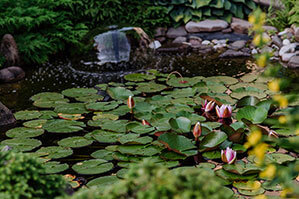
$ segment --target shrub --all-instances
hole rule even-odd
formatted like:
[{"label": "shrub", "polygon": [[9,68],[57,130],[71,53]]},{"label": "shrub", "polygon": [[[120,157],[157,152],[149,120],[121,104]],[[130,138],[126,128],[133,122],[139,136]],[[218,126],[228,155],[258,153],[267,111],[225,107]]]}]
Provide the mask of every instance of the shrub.
[{"label": "shrub", "polygon": [[201,199],[223,199],[232,198],[233,192],[221,184],[217,177],[215,177],[212,170],[195,168],[180,168],[171,171],[164,167],[156,165],[155,163],[149,161],[145,161],[141,164],[131,167],[125,179],[122,181],[109,187],[105,190],[94,187],[90,188],[93,190],[82,190],[75,194],[71,199],[124,199],[128,198],[145,199],[154,199],[158,198],[163,199],[172,198],[177,199],[181,198],[188,199],[194,198]]},{"label": "shrub", "polygon": [[14,199],[49,198],[53,198],[57,196],[63,195],[64,190],[66,183],[62,177],[57,175],[46,175],[45,170],[40,162],[36,158],[32,157],[28,154],[17,153],[9,151],[7,152],[0,152],[0,199]]}]

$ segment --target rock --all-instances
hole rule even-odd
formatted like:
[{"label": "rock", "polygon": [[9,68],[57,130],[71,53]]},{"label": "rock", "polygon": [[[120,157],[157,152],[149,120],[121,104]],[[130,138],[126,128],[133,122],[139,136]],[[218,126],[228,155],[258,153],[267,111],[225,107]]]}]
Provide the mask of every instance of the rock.
[{"label": "rock", "polygon": [[231,28],[232,28],[234,32],[241,34],[248,34],[248,31],[251,27],[252,26],[248,21],[237,18],[232,17],[234,18],[232,18]]},{"label": "rock", "polygon": [[282,40],[276,35],[275,34],[272,38],[272,43],[273,43],[280,48],[281,46],[282,48],[283,43],[282,45]]},{"label": "rock", "polygon": [[209,19],[199,22],[195,22],[191,21],[187,23],[185,27],[187,31],[191,33],[204,32],[211,32],[220,31],[227,28],[228,27],[228,23],[226,21],[222,20],[210,20]]},{"label": "rock", "polygon": [[176,39],[175,37],[175,41],[174,39],[172,43],[179,43],[177,44],[182,43],[187,41],[186,37],[177,37]]},{"label": "rock", "polygon": [[239,51],[244,52],[250,54],[251,52],[250,48],[243,48]]},{"label": "rock", "polygon": [[0,71],[0,82],[7,82],[5,83],[17,81],[25,77],[25,73],[22,68],[14,66],[10,66],[12,67],[5,68],[1,70]]},{"label": "rock", "polygon": [[11,66],[15,65],[20,64],[20,62],[18,50],[17,45],[12,35],[9,34],[5,34],[2,39],[0,46],[0,54],[1,54],[5,57],[6,63],[5,61],[5,66]]},{"label": "rock", "polygon": [[281,56],[282,61],[287,62],[294,56],[297,54],[295,53],[286,53]]},{"label": "rock", "polygon": [[284,9],[285,7],[281,0],[255,0],[253,1],[263,6],[265,6],[270,7],[270,6],[275,8],[278,9]]},{"label": "rock", "polygon": [[171,28],[167,31],[166,35],[169,39],[170,38],[174,39],[178,37],[182,37],[187,36],[187,33],[184,27],[182,25],[181,27],[175,28]]},{"label": "rock", "polygon": [[294,30],[294,34],[295,40],[299,42],[299,27],[295,27]]},{"label": "rock", "polygon": [[235,50],[239,50],[245,47],[246,43],[246,41],[244,40],[238,40],[240,41],[236,41],[231,44],[230,44],[229,48]]},{"label": "rock", "polygon": [[205,45],[209,45],[211,42],[209,40],[205,40],[201,42],[203,43],[201,44]]},{"label": "rock", "polygon": [[166,41],[166,37],[157,37],[156,40],[157,40],[161,43],[164,43],[162,42]]},{"label": "rock", "polygon": [[162,46],[161,43],[157,40],[154,41],[149,44],[149,47],[152,49],[157,49],[161,47]]},{"label": "rock", "polygon": [[263,27],[266,32],[270,32],[268,31],[273,32],[278,32],[277,28],[276,28],[272,26],[263,26]]},{"label": "rock", "polygon": [[224,29],[220,32],[225,33],[231,33],[232,31],[232,30],[229,26],[229,28]]},{"label": "rock", "polygon": [[286,53],[293,53],[295,51],[296,45],[297,44],[293,43],[282,47],[279,52],[280,57],[281,56]]},{"label": "rock", "polygon": [[[271,41],[271,39],[269,35],[265,32],[263,32],[262,37],[267,41]],[[270,44],[269,42],[268,44]]]},{"label": "rock", "polygon": [[190,44],[191,42],[191,45],[197,45],[201,44],[202,40],[200,37],[194,36],[190,36],[189,41]]},{"label": "rock", "polygon": [[227,44],[221,44],[220,43],[216,44],[214,47],[213,45],[213,49],[218,50],[225,49],[223,48],[227,47]]},{"label": "rock", "polygon": [[157,37],[164,37],[166,35],[167,29],[167,28],[162,27],[158,27],[155,31],[155,36],[154,34],[155,39]]},{"label": "rock", "polygon": [[289,45],[291,43],[290,40],[286,39],[284,39],[282,43],[283,45],[284,46]]},{"label": "rock", "polygon": [[10,110],[4,105],[0,102],[0,126],[4,126],[13,124],[17,121],[16,120],[14,116]]},{"label": "rock", "polygon": [[261,49],[261,53],[272,53],[274,51],[273,48],[269,47],[270,46],[266,46]]},{"label": "rock", "polygon": [[289,61],[287,64],[288,67],[294,69],[299,69],[299,55],[297,56],[293,56]]},{"label": "rock", "polygon": [[293,33],[293,30],[290,28],[286,28],[285,30],[278,33],[278,36],[282,37],[283,36],[284,36],[289,33]]},{"label": "rock", "polygon": [[255,49],[252,49],[251,54],[257,54],[259,52]]},{"label": "rock", "polygon": [[253,39],[249,36],[244,34],[232,33],[213,32],[212,32],[208,33],[192,33],[192,36],[196,36],[201,38],[203,40],[208,40],[210,41],[214,39],[221,40],[227,40],[228,42],[232,42],[240,40],[244,40],[248,41]]},{"label": "rock", "polygon": [[234,50],[229,49],[223,53],[219,56],[220,58],[235,57],[249,57],[252,56],[248,53],[242,52],[240,51],[236,51]]}]

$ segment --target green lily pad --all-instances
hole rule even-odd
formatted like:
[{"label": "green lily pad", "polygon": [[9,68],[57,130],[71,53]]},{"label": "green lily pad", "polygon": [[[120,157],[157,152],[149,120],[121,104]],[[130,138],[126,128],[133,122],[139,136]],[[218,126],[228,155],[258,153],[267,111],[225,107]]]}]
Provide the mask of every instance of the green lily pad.
[{"label": "green lily pad", "polygon": [[126,131],[126,126],[128,122],[127,120],[115,120],[117,121],[110,120],[106,120],[101,124],[100,125],[102,129],[116,132],[121,133],[125,133]]},{"label": "green lily pad", "polygon": [[44,130],[42,129],[38,129],[22,127],[19,127],[11,129],[6,132],[6,136],[12,138],[28,138],[37,137],[43,134],[44,132]]},{"label": "green lily pad", "polygon": [[46,162],[44,165],[47,174],[53,174],[62,172],[68,169],[69,167],[69,165],[65,163],[61,164],[60,162],[54,161],[49,161],[51,162]]},{"label": "green lily pad", "polygon": [[248,73],[250,74],[247,74],[241,77],[240,79],[244,82],[251,82],[255,81],[258,77],[258,74],[252,73]]},{"label": "green lily pad", "polygon": [[183,111],[192,113],[193,112],[195,111],[190,107],[188,105],[180,104],[171,104],[173,105],[169,105],[166,107],[166,111],[170,113],[174,113],[176,114]]},{"label": "green lily pad", "polygon": [[133,155],[148,156],[152,156],[160,153],[162,149],[158,147],[150,145],[149,146],[143,145],[121,145],[117,147],[117,149],[120,153],[125,154]]},{"label": "green lily pad", "polygon": [[103,149],[99,149],[101,150],[98,150],[92,153],[91,156],[92,157],[96,159],[103,159],[108,161],[113,160],[113,155],[115,152],[110,151]]},{"label": "green lily pad", "polygon": [[43,129],[49,132],[54,133],[70,133],[79,131],[83,129],[83,127],[86,127],[86,125],[82,122],[68,120],[56,119],[57,120],[52,120],[46,121],[48,122],[43,125]]},{"label": "green lily pad", "polygon": [[154,131],[155,129],[156,128],[147,125],[143,125],[140,123],[134,122],[130,122],[132,123],[128,123],[126,127],[127,129],[127,131],[132,132],[138,134],[146,134]]},{"label": "green lily pad", "polygon": [[107,84],[97,84],[96,87],[100,88],[102,90],[106,90],[108,86]]},{"label": "green lily pad", "polygon": [[73,150],[70,148],[63,147],[59,146],[50,146],[48,147],[43,147],[36,151],[36,153],[42,153],[47,154],[45,158],[54,159],[64,158],[69,156],[73,154]]},{"label": "green lily pad", "polygon": [[148,144],[152,142],[153,140],[154,139],[148,136],[141,137],[140,138],[138,134],[126,134],[121,136],[120,136],[118,140],[121,144]]},{"label": "green lily pad", "polygon": [[63,89],[62,93],[64,96],[76,98],[86,96],[92,95],[97,93],[97,90],[92,88],[72,88],[64,90]]},{"label": "green lily pad", "polygon": [[152,82],[148,82],[146,83],[139,83],[136,89],[138,91],[144,93],[152,93],[159,92],[167,88],[165,85],[159,84]]},{"label": "green lily pad", "polygon": [[42,128],[43,124],[44,124],[48,121],[44,119],[37,119],[39,120],[34,120],[23,123],[23,126],[30,128],[34,128],[37,129]]},{"label": "green lily pad", "polygon": [[21,152],[30,151],[38,147],[42,144],[41,141],[37,140],[38,139],[22,138],[16,138],[14,139],[8,139],[1,142],[1,145],[6,145],[13,148],[14,149]]},{"label": "green lily pad", "polygon": [[133,74],[129,74],[124,76],[125,80],[130,81],[134,81],[136,82],[141,81],[152,80],[156,78],[156,76],[152,75],[145,74],[139,73],[131,73]]},{"label": "green lily pad", "polygon": [[98,102],[90,103],[86,105],[86,108],[91,111],[107,111],[112,110],[119,106],[119,103],[118,103],[114,101],[112,102]]},{"label": "green lily pad", "polygon": [[15,113],[14,115],[17,120],[27,120],[38,119],[41,115],[42,114],[38,111],[30,111],[26,110],[24,111],[20,111]]},{"label": "green lily pad", "polygon": [[46,111],[40,111],[41,115],[39,118],[42,119],[54,119],[52,118],[57,117],[57,113],[53,111],[49,111],[45,110]]},{"label": "green lily pad", "polygon": [[261,101],[256,97],[252,96],[247,96],[245,97],[244,97],[239,100],[238,99],[237,106],[238,108],[246,106],[254,106]]},{"label": "green lily pad", "polygon": [[168,79],[166,83],[170,86],[175,87],[187,87],[192,86],[197,83],[201,81],[201,80],[205,78],[204,77],[199,76],[192,78],[185,77],[183,78],[172,77],[169,79]]},{"label": "green lily pad", "polygon": [[233,182],[233,186],[237,188],[239,191],[239,189],[246,190],[252,190],[259,189],[261,187],[261,183],[258,181],[239,181],[241,182],[235,181],[237,182]]},{"label": "green lily pad", "polygon": [[58,113],[69,114],[82,114],[90,112],[85,108],[85,104],[83,103],[66,103],[68,104],[63,104],[55,107],[54,111]]},{"label": "green lily pad", "polygon": [[213,148],[219,145],[227,139],[228,137],[224,132],[220,131],[218,132],[212,132],[208,134],[201,140],[200,145],[200,151],[203,151],[210,148]]},{"label": "green lily pad", "polygon": [[212,77],[208,77],[204,80],[207,81],[209,81],[222,83],[225,84],[230,85],[238,83],[238,80],[235,78],[227,76],[210,76]]},{"label": "green lily pad", "polygon": [[190,132],[191,126],[191,122],[188,118],[184,117],[179,117],[175,119],[171,118],[169,121],[169,123],[172,128],[173,129],[178,132],[182,133],[186,133]]},{"label": "green lily pad", "polygon": [[104,96],[96,94],[91,94],[91,95],[76,97],[76,99],[75,97],[76,101],[83,102],[93,102],[100,101],[104,99]]},{"label": "green lily pad", "polygon": [[70,114],[58,113],[59,118],[67,120],[80,120],[86,118],[80,114]]},{"label": "green lily pad", "polygon": [[187,158],[186,156],[172,151],[165,151],[167,152],[162,152],[161,157],[162,159],[171,160],[183,160]]},{"label": "green lily pad", "polygon": [[258,189],[248,190],[238,189],[238,190],[242,195],[251,196],[255,196],[263,194],[265,191],[262,187]]},{"label": "green lily pad", "polygon": [[60,146],[74,148],[78,148],[87,146],[92,144],[94,142],[91,140],[89,140],[83,137],[79,136],[74,136],[76,137],[71,137],[65,138],[59,141],[58,140],[58,145]]},{"label": "green lily pad", "polygon": [[52,100],[44,99],[43,98],[35,101],[34,101],[33,105],[40,108],[55,108],[57,106],[67,104],[69,101],[69,99],[64,98],[56,100]]},{"label": "green lily pad", "polygon": [[159,135],[158,141],[159,141],[166,145],[166,147],[167,147],[175,151],[176,152],[184,153],[184,151],[185,151],[196,148],[194,143],[193,143],[191,139],[189,139],[184,136],[178,135],[174,133],[168,132],[169,133],[165,133],[160,136]]},{"label": "green lily pad", "polygon": [[107,160],[99,159],[90,159],[92,160],[87,160],[82,162],[76,163],[76,164],[72,166],[72,169],[79,174],[86,175],[91,175],[104,173],[111,170],[114,167],[112,163],[105,161]]},{"label": "green lily pad", "polygon": [[116,173],[116,175],[117,177],[122,179],[126,177],[124,176],[128,173],[129,169],[125,168],[121,169]]},{"label": "green lily pad", "polygon": [[107,186],[109,186],[118,182],[119,180],[119,178],[115,176],[105,176],[103,177],[99,177],[92,180],[87,183],[88,188],[89,187],[96,186],[100,186],[101,188]]},{"label": "green lily pad", "polygon": [[266,154],[265,159],[266,160],[264,160],[266,164],[275,163],[282,164],[286,162],[293,161],[295,160],[295,158],[287,154],[276,153],[272,153],[270,154]]},{"label": "green lily pad", "polygon": [[255,180],[257,176],[256,174],[248,175],[240,175],[223,170],[225,169],[222,169],[215,171],[215,174],[220,177],[226,180],[232,181],[241,180]]},{"label": "green lily pad", "polygon": [[255,124],[261,123],[267,118],[268,112],[264,107],[259,107],[257,108],[253,106],[245,106],[238,111],[236,115],[237,120],[241,121],[242,118],[249,120]]},{"label": "green lily pad", "polygon": [[127,100],[129,96],[134,96],[134,94],[129,90],[123,87],[119,87],[111,88],[109,87],[107,90],[108,94],[114,99],[119,100]]},{"label": "green lily pad", "polygon": [[281,185],[277,184],[274,183],[270,181],[267,181],[263,183],[262,186],[264,189],[272,191],[281,191],[282,189]]},{"label": "green lily pad", "polygon": [[204,158],[211,159],[220,159],[221,157],[221,152],[219,151],[210,151],[202,153],[202,155]]},{"label": "green lily pad", "polygon": [[242,161],[238,161],[234,164],[229,164],[223,165],[223,169],[232,173],[238,174],[242,175],[255,174],[259,173],[262,169],[254,164],[250,163],[246,163]]},{"label": "green lily pad", "polygon": [[209,91],[209,92],[216,93],[224,93],[227,89],[222,83],[212,82],[208,81],[207,83],[206,81],[206,85]]},{"label": "green lily pad", "polygon": [[43,93],[39,93],[31,97],[30,100],[35,101],[40,100],[44,100],[53,101],[58,100],[58,101],[64,98],[64,96],[62,94],[54,92],[41,92]]},{"label": "green lily pad", "polygon": [[113,143],[118,142],[118,138],[124,134],[122,134],[118,133],[109,131],[99,130],[94,130],[94,131],[86,135],[85,137],[90,136],[94,139],[101,143]]},{"label": "green lily pad", "polygon": [[112,114],[108,114],[100,112],[94,112],[97,114],[91,118],[94,120],[98,120],[107,119],[114,120],[118,120],[119,116],[117,115]]}]

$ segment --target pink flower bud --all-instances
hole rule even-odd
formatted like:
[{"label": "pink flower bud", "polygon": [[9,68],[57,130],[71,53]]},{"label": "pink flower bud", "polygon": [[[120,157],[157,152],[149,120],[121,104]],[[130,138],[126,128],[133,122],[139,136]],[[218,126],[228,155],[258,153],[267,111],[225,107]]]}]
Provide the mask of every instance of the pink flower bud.
[{"label": "pink flower bud", "polygon": [[197,141],[199,136],[201,135],[202,131],[200,122],[197,122],[193,129],[193,134],[195,138],[195,141]]},{"label": "pink flower bud", "polygon": [[221,158],[223,162],[230,164],[234,163],[234,162],[236,159],[236,151],[232,150],[231,148],[227,147],[226,150],[221,150]]},{"label": "pink flower bud", "polygon": [[128,108],[132,110],[134,108],[135,104],[135,103],[132,96],[129,96],[129,97],[127,101]]},{"label": "pink flower bud", "polygon": [[206,99],[203,105],[202,103],[202,110],[204,110],[204,112],[208,112],[212,111],[215,105],[215,102],[213,101],[209,101],[209,103]]},{"label": "pink flower bud", "polygon": [[221,118],[230,118],[232,114],[232,106],[228,105],[222,105],[219,109],[219,106],[216,106],[216,112],[218,117]]}]

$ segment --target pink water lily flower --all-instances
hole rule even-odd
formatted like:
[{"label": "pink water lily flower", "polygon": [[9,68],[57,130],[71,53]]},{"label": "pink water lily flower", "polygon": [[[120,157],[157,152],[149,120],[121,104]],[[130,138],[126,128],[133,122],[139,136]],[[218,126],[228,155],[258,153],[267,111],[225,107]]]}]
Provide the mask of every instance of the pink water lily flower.
[{"label": "pink water lily flower", "polygon": [[226,150],[221,150],[221,158],[223,162],[230,164],[234,163],[234,162],[236,159],[236,155],[237,155],[236,151],[232,150],[231,148],[227,147]]},{"label": "pink water lily flower", "polygon": [[202,131],[200,122],[197,122],[193,129],[193,134],[195,138],[195,141],[197,141],[199,136],[201,135]]},{"label": "pink water lily flower", "polygon": [[211,112],[209,111],[213,110],[214,106],[215,106],[215,102],[213,101],[209,101],[209,103],[206,99],[203,105],[202,103],[202,110],[205,112]]},{"label": "pink water lily flower", "polygon": [[133,113],[133,108],[135,107],[135,103],[132,96],[129,96],[127,100],[127,102],[128,108],[129,108],[131,113]]},{"label": "pink water lily flower", "polygon": [[230,118],[232,114],[232,106],[230,105],[222,105],[221,107],[217,106],[216,107],[216,112],[218,117],[221,118]]}]

